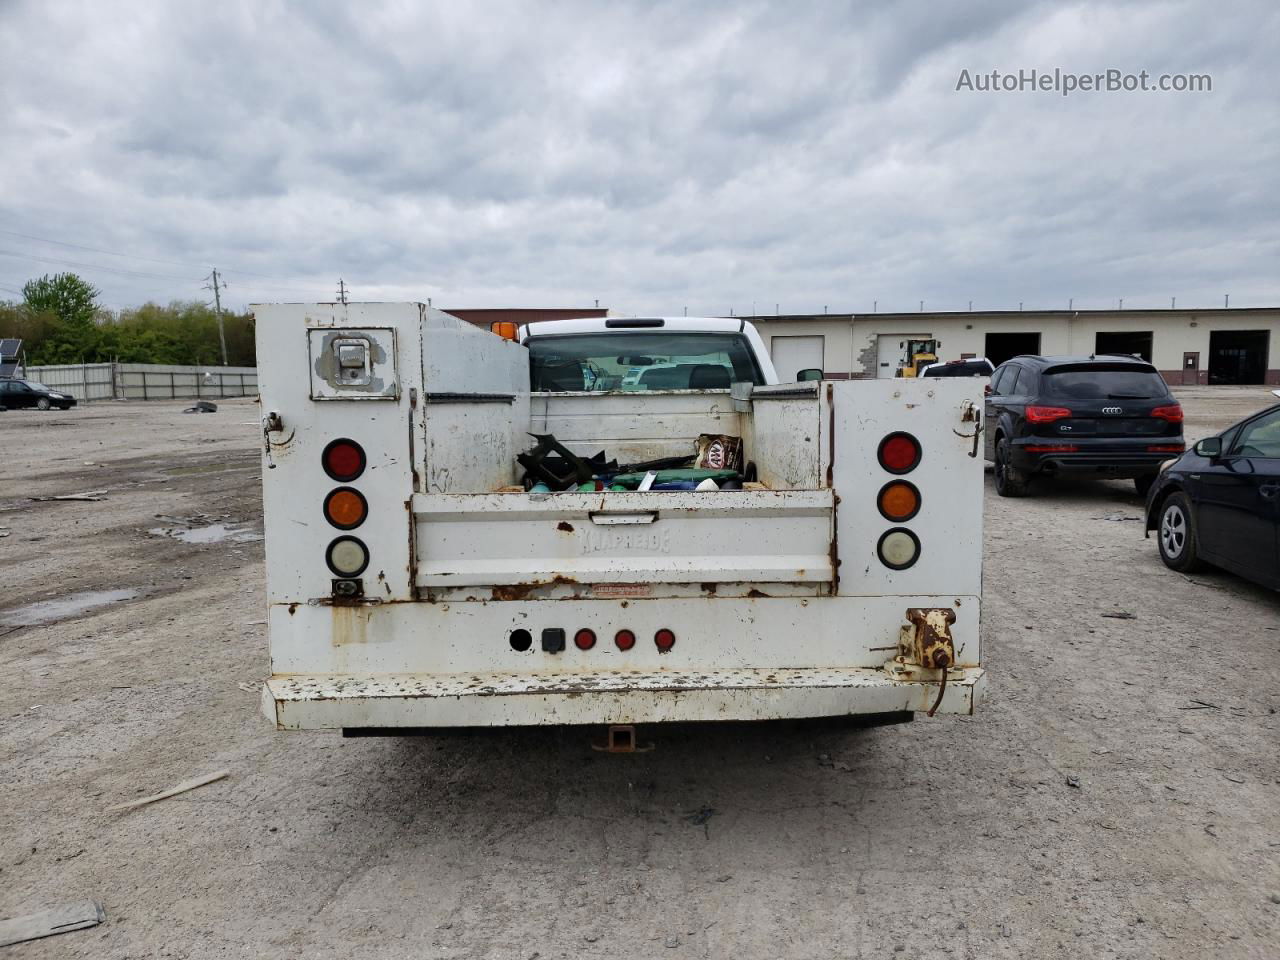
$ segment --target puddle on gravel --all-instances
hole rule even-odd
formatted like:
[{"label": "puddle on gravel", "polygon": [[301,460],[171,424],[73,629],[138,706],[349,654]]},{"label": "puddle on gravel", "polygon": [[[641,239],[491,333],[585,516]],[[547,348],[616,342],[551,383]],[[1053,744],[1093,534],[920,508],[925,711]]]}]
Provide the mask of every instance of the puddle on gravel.
[{"label": "puddle on gravel", "polygon": [[102,591],[87,591],[33,603],[7,611],[0,612],[0,625],[13,626],[28,626],[45,625],[77,617],[98,607],[135,599],[139,596],[138,591],[127,589]]},{"label": "puddle on gravel", "polygon": [[263,540],[263,535],[252,531],[243,525],[218,523],[205,526],[187,527],[164,527],[152,528],[147,532],[156,536],[166,536],[191,544],[210,544],[226,542],[239,543],[258,541]]}]

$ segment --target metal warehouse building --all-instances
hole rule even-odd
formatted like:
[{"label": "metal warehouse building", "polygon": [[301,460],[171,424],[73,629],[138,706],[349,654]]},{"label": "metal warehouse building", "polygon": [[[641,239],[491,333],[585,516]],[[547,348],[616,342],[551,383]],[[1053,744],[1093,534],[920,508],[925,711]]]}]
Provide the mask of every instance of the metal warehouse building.
[{"label": "metal warehouse building", "polygon": [[943,361],[983,355],[997,364],[1019,354],[1070,355],[1121,353],[1138,355],[1153,363],[1171,384],[1280,384],[1280,308],[1021,311],[792,315],[747,317],[767,340],[779,374],[785,381],[804,368],[822,368],[829,378],[895,377],[907,339],[939,339],[939,358]]}]

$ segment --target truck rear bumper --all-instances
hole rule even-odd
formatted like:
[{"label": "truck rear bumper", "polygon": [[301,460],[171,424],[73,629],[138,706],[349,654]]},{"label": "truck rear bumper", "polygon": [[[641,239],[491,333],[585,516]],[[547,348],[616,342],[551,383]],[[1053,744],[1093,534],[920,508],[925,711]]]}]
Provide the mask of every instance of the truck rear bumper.
[{"label": "truck rear bumper", "polygon": [[[895,680],[879,669],[736,669],[696,672],[611,672],[572,674],[482,674],[436,675],[410,674],[363,677],[343,675],[294,675],[273,677],[263,685],[263,714],[280,729],[327,729],[381,727],[466,727],[580,724],[630,724],[655,722],[782,719],[929,710],[937,699],[939,683]],[[985,690],[985,672],[977,667],[951,670],[938,713],[971,714]]]}]

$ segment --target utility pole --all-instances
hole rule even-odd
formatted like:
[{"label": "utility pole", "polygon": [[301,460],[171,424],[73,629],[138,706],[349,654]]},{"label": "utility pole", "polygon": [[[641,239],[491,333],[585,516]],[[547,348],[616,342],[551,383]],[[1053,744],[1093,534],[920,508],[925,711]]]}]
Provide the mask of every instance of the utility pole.
[{"label": "utility pole", "polygon": [[340,278],[338,286],[338,300],[345,306],[348,302],[347,291],[344,280]]},{"label": "utility pole", "polygon": [[225,289],[226,285],[224,281],[220,281],[218,271],[214,267],[209,278],[210,283],[206,285],[206,289],[212,288],[215,299],[215,310],[221,347],[222,365],[227,367],[228,359],[224,325],[220,302],[220,289]]}]

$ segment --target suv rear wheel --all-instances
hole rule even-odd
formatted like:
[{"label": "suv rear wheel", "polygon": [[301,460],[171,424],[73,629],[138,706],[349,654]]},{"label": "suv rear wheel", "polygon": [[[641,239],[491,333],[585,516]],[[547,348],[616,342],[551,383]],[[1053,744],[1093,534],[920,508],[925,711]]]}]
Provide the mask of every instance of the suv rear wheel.
[{"label": "suv rear wheel", "polygon": [[1170,495],[1161,506],[1158,525],[1158,540],[1161,559],[1171,569],[1181,572],[1191,572],[1200,566],[1190,503],[1185,494],[1178,492]]},{"label": "suv rear wheel", "polygon": [[1007,439],[1002,436],[997,439],[993,472],[996,491],[1001,497],[1019,497],[1027,494],[1028,478],[1025,473],[1013,467],[1010,462],[1011,449]]}]

